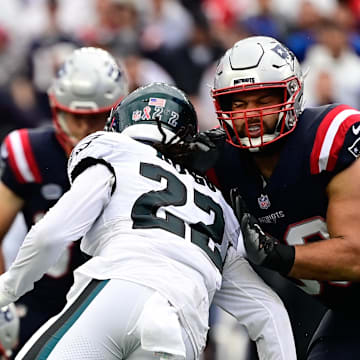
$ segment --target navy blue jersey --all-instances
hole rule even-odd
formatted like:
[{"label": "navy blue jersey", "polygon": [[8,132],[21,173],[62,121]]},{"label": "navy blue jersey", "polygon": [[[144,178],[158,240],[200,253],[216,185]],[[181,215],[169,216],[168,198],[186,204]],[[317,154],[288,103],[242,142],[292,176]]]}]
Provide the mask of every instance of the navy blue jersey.
[{"label": "navy blue jersey", "polygon": [[[67,156],[57,140],[54,129],[51,125],[37,129],[24,129],[13,131],[5,138],[1,151],[3,163],[1,179],[4,184],[25,201],[22,211],[28,228],[40,219],[49,208],[53,206],[63,193],[67,191],[70,186],[67,176]],[[84,259],[80,251],[79,242],[75,242],[64,254],[59,262],[39,281],[35,285],[34,290],[24,295],[24,299],[33,306],[39,307],[50,314],[55,314],[61,310],[65,303],[65,296],[73,282],[73,276],[72,271],[82,263]]]},{"label": "navy blue jersey", "polygon": [[[238,187],[252,214],[258,218],[264,230],[285,243],[290,245],[301,244],[314,241],[320,241],[329,237],[326,221],[326,216],[328,201],[326,190],[327,185],[335,175],[353,163],[360,154],[360,112],[345,105],[329,105],[320,107],[306,109],[301,115],[294,132],[285,138],[279,161],[270,179],[264,179],[254,165],[249,151],[236,148],[227,143],[220,158],[214,170],[216,178],[213,178],[218,184],[227,198],[231,189]],[[301,280],[296,283],[309,294],[317,297],[326,305],[333,308],[352,302],[357,304],[360,300],[360,284],[353,284],[349,282],[321,282],[313,280]]]}]

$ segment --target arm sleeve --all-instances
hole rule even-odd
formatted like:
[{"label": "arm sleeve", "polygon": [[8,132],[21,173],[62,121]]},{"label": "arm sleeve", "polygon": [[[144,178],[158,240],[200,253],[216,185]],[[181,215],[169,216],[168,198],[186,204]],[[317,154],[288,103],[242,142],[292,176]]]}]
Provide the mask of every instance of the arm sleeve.
[{"label": "arm sleeve", "polygon": [[39,280],[58,259],[66,247],[70,242],[75,241],[85,235],[110,200],[112,187],[114,182],[114,175],[103,164],[98,164],[87,169],[77,177],[72,186],[47,213],[38,223],[31,228],[24,241],[15,260],[7,272],[0,276],[0,307],[16,300],[21,296],[32,289],[35,281]]},{"label": "arm sleeve", "polygon": [[222,287],[215,295],[214,299],[214,303],[233,316],[246,328],[250,338],[256,342],[257,349],[260,360],[296,360],[296,352],[292,329],[287,312],[281,300],[273,290],[268,287],[252,268],[248,262],[237,254],[229,254],[224,269]]}]

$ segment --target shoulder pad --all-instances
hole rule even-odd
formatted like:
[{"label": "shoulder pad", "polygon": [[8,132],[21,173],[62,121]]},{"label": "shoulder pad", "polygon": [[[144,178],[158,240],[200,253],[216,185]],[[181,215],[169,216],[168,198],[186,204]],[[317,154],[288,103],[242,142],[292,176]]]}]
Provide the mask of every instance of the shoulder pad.
[{"label": "shoulder pad", "polygon": [[[358,139],[357,132],[358,128],[356,124],[360,122],[360,111],[346,105],[338,105],[333,108],[323,116],[317,130],[310,158],[310,169],[312,174],[317,174],[323,171],[333,171],[336,167],[339,156],[339,154],[346,143],[352,140],[346,135],[350,133],[355,136],[354,141]],[[345,144],[345,139],[347,140]]]},{"label": "shoulder pad", "polygon": [[[109,158],[112,158],[115,147],[116,151],[120,151],[121,143],[123,143],[126,137],[120,135],[122,134],[99,131],[86,137],[79,142],[73,150],[68,161],[68,175],[70,183],[72,183],[76,176],[82,172],[78,169],[84,170],[86,167],[100,163],[104,164],[108,163],[109,167],[111,167]],[[84,167],[85,162],[88,166]]]},{"label": "shoulder pad", "polygon": [[9,165],[17,180],[21,183],[28,183],[33,182],[40,183],[42,182],[42,178],[36,159],[32,143],[28,129],[23,129],[19,130],[16,130],[7,135],[2,146],[1,153],[2,158],[8,161]]}]

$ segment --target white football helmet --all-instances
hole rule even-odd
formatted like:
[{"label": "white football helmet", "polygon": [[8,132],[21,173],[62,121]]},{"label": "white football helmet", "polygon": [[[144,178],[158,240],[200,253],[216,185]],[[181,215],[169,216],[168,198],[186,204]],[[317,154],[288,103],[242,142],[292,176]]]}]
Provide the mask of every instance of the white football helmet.
[{"label": "white football helmet", "polygon": [[[239,41],[223,55],[217,67],[214,82],[214,86],[211,92],[214,101],[217,117],[228,136],[228,142],[237,147],[249,149],[254,151],[279,139],[293,131],[296,125],[299,114],[303,111],[303,74],[297,59],[290,50],[274,38],[262,36],[254,36]],[[260,89],[282,89],[284,96],[283,102],[274,106],[259,107],[255,109],[251,109],[232,111],[231,104],[233,94],[251,91]],[[245,128],[249,128],[248,120],[255,117],[260,120],[261,136],[254,138],[247,136],[240,137],[234,125],[234,119],[245,119]],[[268,115],[278,113],[278,121],[272,134],[264,134],[263,119],[264,109]]]},{"label": "white football helmet", "polygon": [[104,125],[105,125],[107,114],[112,108],[117,106],[123,97],[128,94],[128,80],[124,68],[118,64],[112,56],[106,51],[100,48],[88,47],[84,47],[75,50],[71,55],[66,58],[48,91],[49,99],[53,114],[53,118],[57,132],[57,136],[60,142],[66,149],[71,148],[76,145],[77,141],[70,132],[63,117],[61,116],[62,112],[68,112],[74,114],[95,114],[104,113]]},{"label": "white football helmet", "polygon": [[7,359],[11,356],[12,350],[17,345],[19,333],[20,322],[17,314],[15,305],[12,303],[7,306],[0,308],[0,360]]}]

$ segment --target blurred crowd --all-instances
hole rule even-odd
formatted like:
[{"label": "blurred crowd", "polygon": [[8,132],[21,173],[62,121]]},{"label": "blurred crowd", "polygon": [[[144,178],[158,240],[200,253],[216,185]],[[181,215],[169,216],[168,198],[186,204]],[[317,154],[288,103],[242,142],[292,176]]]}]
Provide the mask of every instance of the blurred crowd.
[{"label": "blurred crowd", "polygon": [[[25,127],[32,128],[51,122],[51,112],[47,92],[49,86],[63,59],[76,48],[83,46],[94,46],[106,49],[126,67],[130,90],[153,81],[161,81],[176,85],[190,95],[199,116],[200,131],[218,125],[210,95],[216,64],[226,49],[242,38],[252,35],[268,35],[276,38],[288,46],[295,54],[301,63],[306,76],[304,92],[306,107],[338,102],[360,109],[360,0],[100,0],[0,0],[0,143],[11,130]],[[298,328],[303,329],[305,320],[299,316]],[[300,336],[310,338],[308,333],[302,332]],[[212,355],[208,353],[205,359],[212,359]],[[238,333],[235,342],[241,337]]]},{"label": "blurred crowd", "polygon": [[238,40],[249,35],[267,35],[275,37],[286,44],[296,55],[308,73],[305,89],[306,106],[337,102],[343,102],[360,109],[360,0],[146,0],[2,0],[0,15],[0,141],[12,129],[23,127],[35,127],[50,120],[51,115],[46,92],[52,78],[65,56],[78,46],[97,46],[107,49],[125,65],[129,76],[130,90],[152,81],[162,81],[175,84],[191,96],[199,113],[200,130],[205,130],[217,124],[209,94],[216,62],[226,49]]}]

